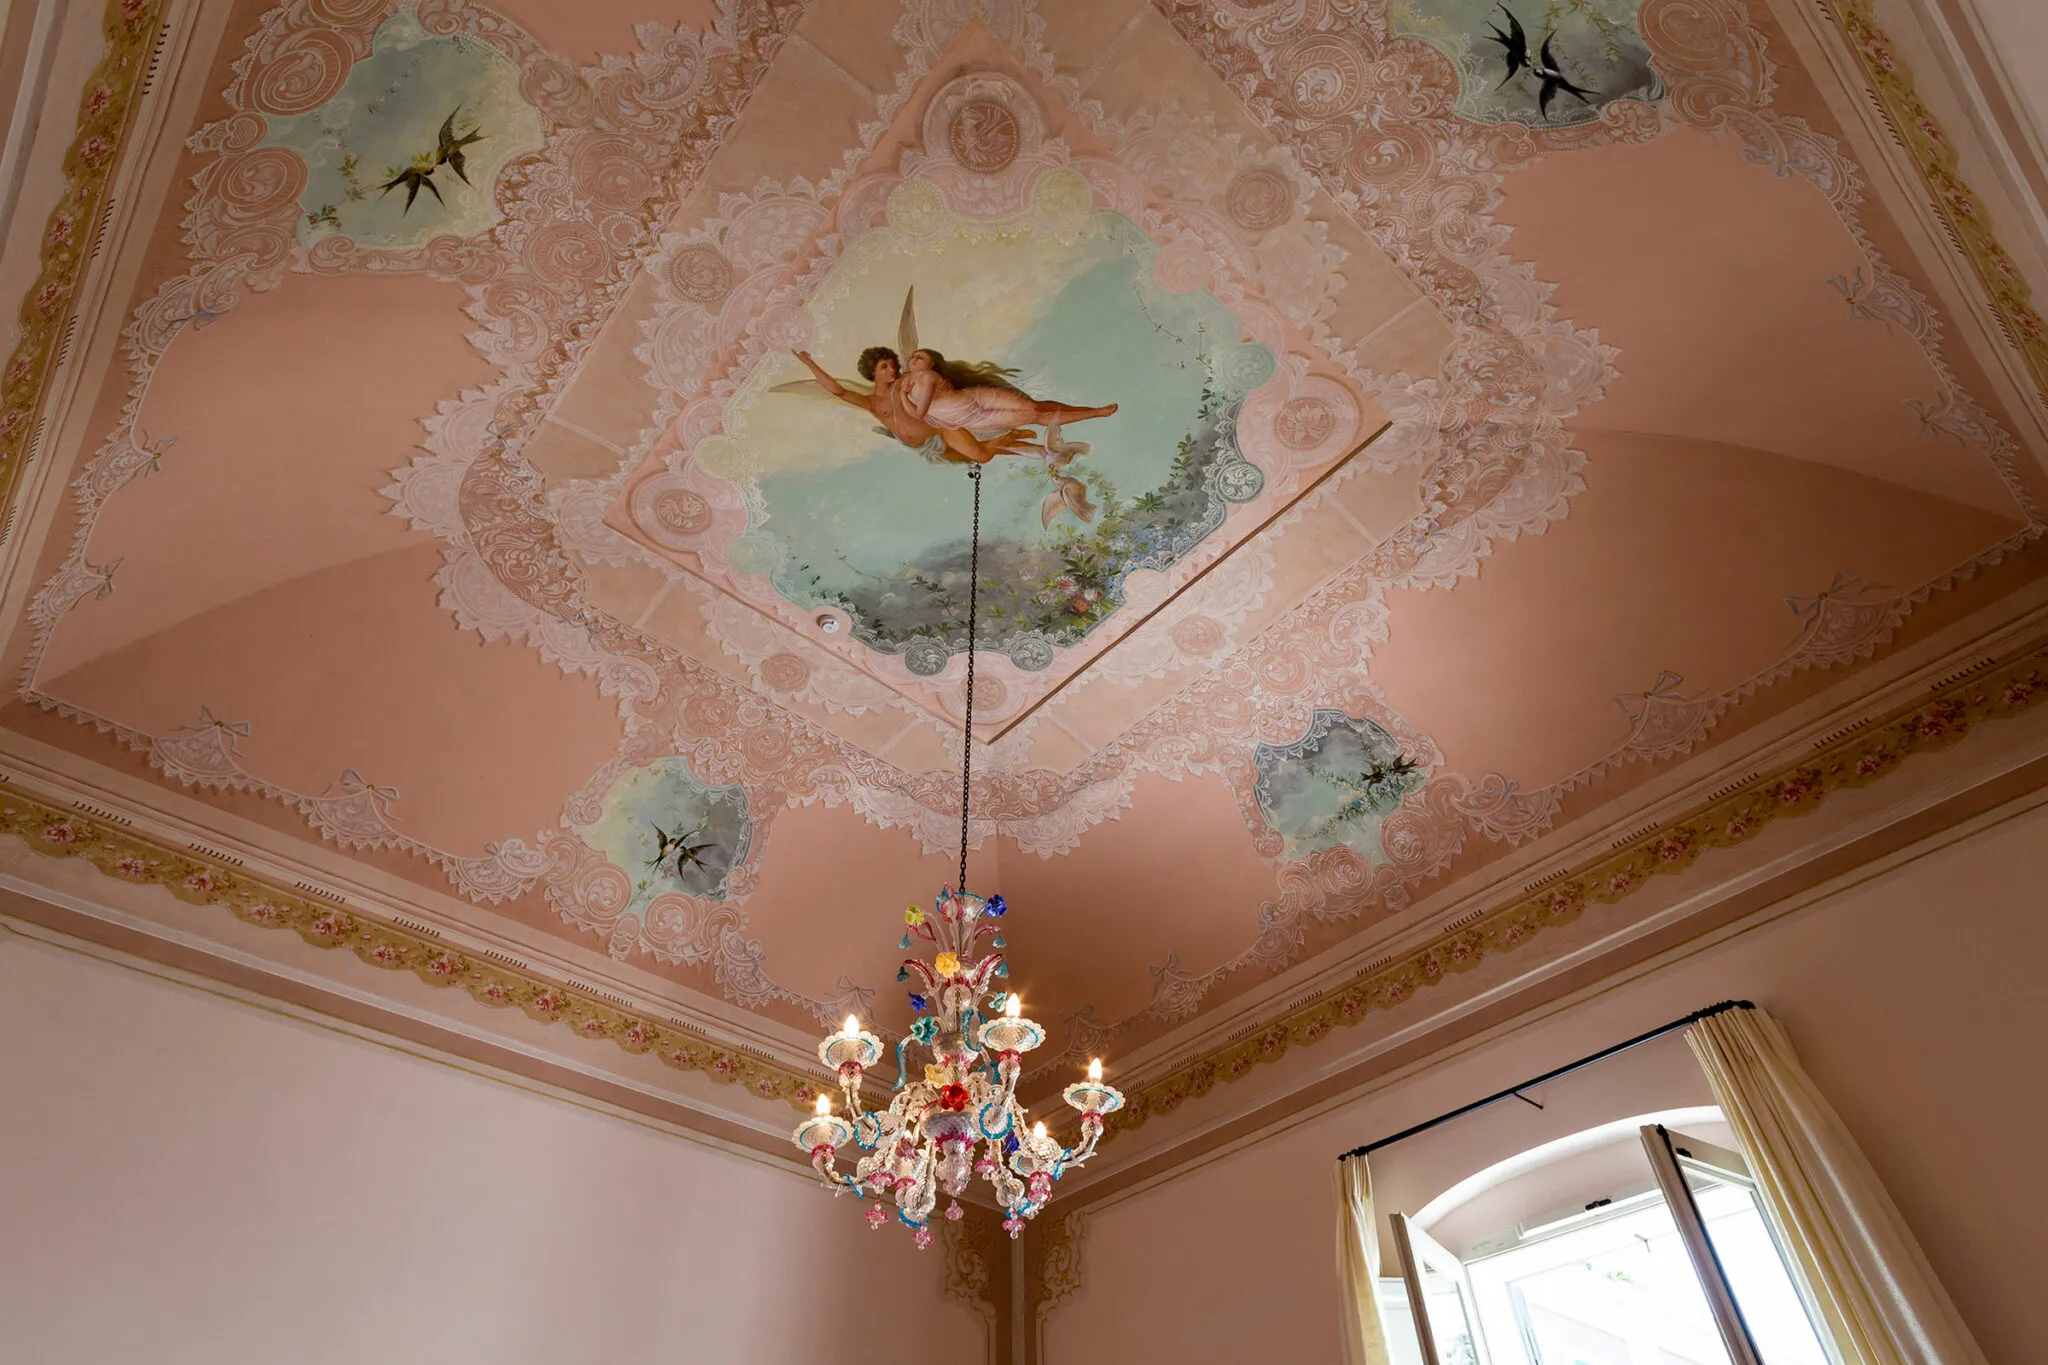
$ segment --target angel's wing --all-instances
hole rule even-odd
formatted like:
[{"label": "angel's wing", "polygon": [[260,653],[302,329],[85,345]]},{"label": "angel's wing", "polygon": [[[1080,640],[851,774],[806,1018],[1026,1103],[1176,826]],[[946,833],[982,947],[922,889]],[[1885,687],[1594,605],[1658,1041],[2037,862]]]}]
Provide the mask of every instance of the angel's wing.
[{"label": "angel's wing", "polygon": [[899,320],[898,337],[898,351],[903,363],[907,365],[910,356],[919,348],[914,307],[914,286],[907,289],[904,306]]},{"label": "angel's wing", "polygon": [[[774,385],[766,391],[770,393],[807,395],[839,401],[814,379],[807,378]],[[853,392],[865,395],[872,394],[872,387],[855,380],[839,380],[842,386]]]}]

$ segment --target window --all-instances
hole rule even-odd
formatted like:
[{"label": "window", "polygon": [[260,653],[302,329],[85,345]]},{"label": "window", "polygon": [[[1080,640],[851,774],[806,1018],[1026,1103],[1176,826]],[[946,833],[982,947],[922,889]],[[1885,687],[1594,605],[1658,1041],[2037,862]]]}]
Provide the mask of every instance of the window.
[{"label": "window", "polygon": [[[1428,1365],[1830,1365],[1738,1153],[1654,1123],[1640,1126],[1634,1146],[1613,1153],[1633,1179],[1583,1203],[1520,1220],[1513,1226],[1470,1241],[1461,1257],[1444,1248],[1421,1224],[1432,1219],[1393,1215],[1392,1226],[1417,1359]],[[1503,1162],[1526,1181],[1541,1175],[1541,1163]],[[1404,1326],[1389,1315],[1389,1332],[1400,1334]]]}]

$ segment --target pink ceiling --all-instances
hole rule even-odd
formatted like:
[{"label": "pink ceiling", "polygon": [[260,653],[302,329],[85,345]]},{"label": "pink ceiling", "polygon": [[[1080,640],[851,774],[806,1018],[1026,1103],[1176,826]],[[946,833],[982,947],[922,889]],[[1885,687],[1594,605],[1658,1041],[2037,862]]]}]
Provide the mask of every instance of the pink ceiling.
[{"label": "pink ceiling", "polygon": [[[507,147],[529,117],[536,135],[482,186],[435,180],[483,226],[435,237],[431,189],[403,214],[375,183],[323,229],[301,198],[309,155],[277,129],[334,99],[389,15],[372,6],[245,7],[214,61],[198,126],[127,303],[131,341],[102,379],[74,499],[45,545],[42,595],[12,636],[26,698],[67,718],[38,732],[99,763],[115,741],[149,755],[153,780],[229,810],[259,794],[303,840],[384,847],[382,864],[500,915],[513,937],[596,942],[691,989],[804,1024],[873,991],[885,1026],[903,1022],[893,946],[902,907],[951,878],[958,827],[957,652],[932,676],[815,620],[734,547],[772,495],[729,446],[807,338],[844,370],[854,354],[829,309],[919,221],[1064,245],[1114,209],[1157,251],[1133,297],[1213,302],[1274,365],[1243,394],[1236,438],[1261,485],[1178,563],[1132,580],[1099,631],[1035,671],[985,649],[991,724],[979,745],[974,886],[1007,894],[1018,981],[1042,1019],[1080,1018],[1065,1040],[1152,1038],[1541,832],[1566,793],[1597,808],[1654,766],[1779,713],[1820,665],[1857,666],[2027,574],[2040,459],[1931,301],[1936,266],[1913,256],[1767,17],[1706,5],[1746,133],[1703,114],[1659,0],[1639,20],[1669,93],[1570,127],[1506,133],[1455,112],[1456,72],[1435,49],[1355,28],[1319,57],[1265,18],[1202,19],[1191,6],[1042,0],[961,27],[950,5],[784,4],[731,11],[510,2],[504,14],[452,2],[426,15],[426,35],[480,34],[472,50],[407,48],[477,65],[474,117]],[[1427,779],[1368,822],[1319,833],[1322,787],[1256,788],[1327,710],[1421,764]],[[751,832],[723,875],[647,901],[609,834],[651,823],[622,804],[637,781],[696,812],[736,788]],[[1653,754],[1638,745],[1646,705],[1730,697],[1731,712]],[[647,478],[675,486],[676,540],[631,498]],[[694,541],[692,497],[734,519],[735,537]],[[1846,610],[1862,632],[1838,659],[1815,646]],[[1000,456],[988,480],[1056,474]],[[942,121],[977,98],[981,125]]]}]

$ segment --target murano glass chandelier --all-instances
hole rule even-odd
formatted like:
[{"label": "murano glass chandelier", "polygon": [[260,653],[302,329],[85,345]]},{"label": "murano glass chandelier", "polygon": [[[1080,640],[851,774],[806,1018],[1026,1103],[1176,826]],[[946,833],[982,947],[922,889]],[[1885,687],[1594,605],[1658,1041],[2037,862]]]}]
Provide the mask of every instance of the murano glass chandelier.
[{"label": "murano glass chandelier", "polygon": [[[959,886],[940,889],[932,912],[910,906],[901,947],[912,950],[921,939],[933,956],[907,958],[897,978],[920,986],[909,995],[916,1021],[896,1046],[897,1085],[886,1108],[869,1113],[861,1100],[863,1077],[884,1056],[883,1042],[853,1015],[820,1045],[819,1057],[839,1078],[845,1113],[834,1113],[830,1093],[819,1094],[815,1113],[796,1128],[792,1140],[806,1152],[829,1190],[874,1201],[865,1218],[876,1229],[889,1220],[888,1202],[921,1249],[933,1241],[930,1219],[943,1196],[948,1220],[964,1216],[959,1201],[976,1175],[987,1179],[1006,1215],[1003,1225],[1014,1239],[1050,1200],[1054,1181],[1093,1154],[1108,1115],[1124,1104],[1123,1093],[1103,1082],[1101,1060],[1090,1061],[1086,1079],[1065,1087],[1064,1100],[1081,1114],[1079,1143],[1068,1150],[1015,1099],[1024,1055],[1045,1042],[1045,1029],[1023,1014],[1020,996],[995,984],[1008,976],[998,926],[1007,908],[1000,894],[985,898],[966,892],[981,478],[980,466],[969,466],[974,506],[970,551]],[[861,1153],[851,1176],[838,1170],[839,1149],[852,1143]],[[913,1043],[931,1054],[921,1071],[912,1070]]]}]

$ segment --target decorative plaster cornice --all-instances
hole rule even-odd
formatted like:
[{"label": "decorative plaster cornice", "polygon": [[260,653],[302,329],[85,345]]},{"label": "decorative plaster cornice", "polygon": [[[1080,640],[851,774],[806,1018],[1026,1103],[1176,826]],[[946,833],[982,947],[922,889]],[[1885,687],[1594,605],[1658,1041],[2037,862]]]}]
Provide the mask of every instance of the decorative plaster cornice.
[{"label": "decorative plaster cornice", "polygon": [[0,503],[11,504],[24,460],[37,432],[37,417],[72,323],[79,285],[94,249],[116,163],[144,86],[163,9],[163,0],[107,0],[102,27],[106,47],[82,90],[76,132],[63,160],[65,186],[40,239],[40,271],[21,302],[17,317],[21,334],[0,377]]},{"label": "decorative plaster cornice", "polygon": [[1033,1224],[1020,1246],[1027,1259],[1018,1289],[1022,1302],[1017,1306],[1024,1330],[1020,1365],[1042,1365],[1046,1358],[1045,1328],[1052,1311],[1084,1287],[1083,1247],[1087,1213],[1086,1208],[1069,1208],[1065,1212],[1046,1216]]},{"label": "decorative plaster cornice", "polygon": [[1086,1222],[1086,1209],[1074,1209],[1047,1221],[1035,1243],[1036,1319],[1041,1326],[1051,1310],[1082,1288],[1084,1277],[1083,1250]]},{"label": "decorative plaster cornice", "polygon": [[1841,31],[1890,130],[1910,155],[1952,243],[1968,262],[1987,297],[2000,332],[2020,355],[2043,399],[2048,401],[2048,327],[2035,307],[2025,278],[1997,239],[1986,204],[1963,178],[1958,150],[1919,97],[1911,71],[1876,18],[1873,0],[1835,0],[1817,5],[1818,10]]},{"label": "decorative plaster cornice", "polygon": [[817,1079],[719,1043],[702,1034],[609,1003],[592,992],[503,966],[435,941],[436,935],[397,926],[344,906],[312,898],[232,867],[227,861],[184,853],[107,821],[40,798],[12,782],[0,781],[0,833],[16,836],[33,851],[50,857],[86,859],[101,874],[130,885],[163,887],[183,902],[222,907],[244,922],[266,928],[288,929],[316,948],[348,948],[361,962],[390,971],[408,970],[432,987],[461,987],[475,1001],[494,1008],[516,1007],[535,1021],[563,1025],[584,1038],[609,1039],[629,1053],[650,1053],[675,1070],[701,1072],[724,1084],[741,1084],[760,1097],[807,1108],[818,1093]]},{"label": "decorative plaster cornice", "polygon": [[942,1262],[940,1289],[945,1296],[962,1302],[983,1320],[989,1345],[987,1357],[994,1365],[1002,1365],[1010,1359],[1011,1278],[1009,1268],[1010,1242],[995,1211],[970,1205],[960,1220],[940,1220]]},{"label": "decorative plaster cornice", "polygon": [[1380,963],[1280,1015],[1251,1035],[1181,1064],[1156,1081],[1134,1088],[1124,1109],[1109,1121],[1109,1135],[1126,1130],[1281,1058],[1290,1048],[1314,1043],[1378,1010],[1387,1010],[1454,973],[1468,971],[1490,955],[1519,947],[1547,928],[1572,922],[1590,905],[1613,904],[1641,889],[1651,878],[1687,869],[1705,850],[1744,844],[1772,821],[1811,813],[1834,791],[1864,786],[1897,769],[1909,755],[1951,747],[1982,722],[2014,717],[2048,696],[2048,642],[2035,642],[1943,680],[1932,697],[1895,708],[1877,722],[1817,747],[1809,758],[1719,792],[1702,805],[1638,833],[1620,848],[1433,940],[1395,961]]}]

